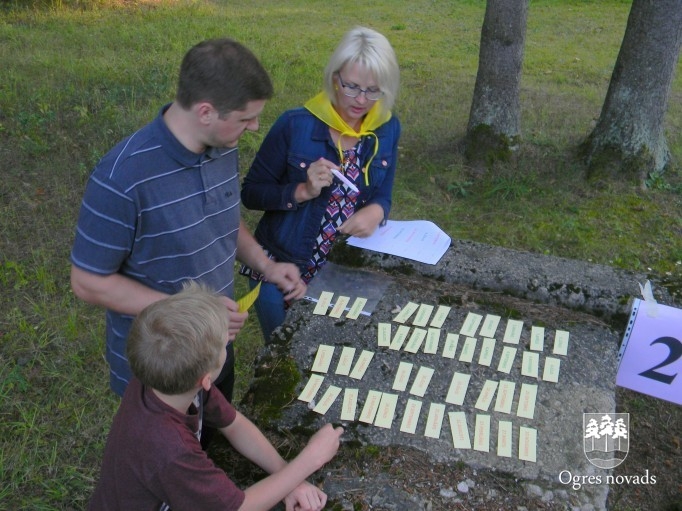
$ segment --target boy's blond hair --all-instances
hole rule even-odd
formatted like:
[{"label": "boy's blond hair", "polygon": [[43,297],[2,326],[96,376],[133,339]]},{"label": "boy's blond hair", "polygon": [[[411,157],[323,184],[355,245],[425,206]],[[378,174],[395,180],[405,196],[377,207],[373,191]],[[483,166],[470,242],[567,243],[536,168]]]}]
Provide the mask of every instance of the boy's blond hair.
[{"label": "boy's blond hair", "polygon": [[197,283],[190,282],[178,293],[148,306],[133,321],[127,344],[127,354],[132,372],[143,384],[169,395],[181,394],[194,388],[205,374],[217,369],[221,359],[221,350],[225,350],[225,342],[228,335],[229,319],[227,310],[220,296]]}]

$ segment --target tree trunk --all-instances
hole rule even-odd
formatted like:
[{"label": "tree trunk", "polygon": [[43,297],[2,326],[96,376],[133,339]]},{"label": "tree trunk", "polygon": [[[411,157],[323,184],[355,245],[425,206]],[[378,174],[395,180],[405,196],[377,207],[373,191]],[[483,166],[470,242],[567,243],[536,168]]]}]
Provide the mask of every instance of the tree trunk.
[{"label": "tree trunk", "polygon": [[675,68],[677,64],[682,38],[682,0],[633,0],[624,37],[599,119],[594,129],[580,147],[588,165],[588,177],[595,179],[612,178],[629,180],[643,184],[649,175],[663,172],[670,163],[670,155],[664,133],[663,123]]},{"label": "tree trunk", "polygon": [[520,141],[520,107],[519,94],[529,0],[487,0],[484,20],[481,33],[478,69],[465,142],[465,156],[471,162],[489,164],[497,160],[507,160]]}]

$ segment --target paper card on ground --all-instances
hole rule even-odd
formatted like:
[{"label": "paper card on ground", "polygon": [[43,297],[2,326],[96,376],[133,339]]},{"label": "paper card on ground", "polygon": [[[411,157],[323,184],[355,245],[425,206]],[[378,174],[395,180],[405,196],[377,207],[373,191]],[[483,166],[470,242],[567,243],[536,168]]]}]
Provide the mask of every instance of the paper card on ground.
[{"label": "paper card on ground", "polygon": [[459,361],[468,363],[472,362],[477,343],[477,339],[473,337],[466,337],[464,344],[460,353]]},{"label": "paper card on ground", "polygon": [[463,404],[471,377],[470,374],[455,372],[451,381],[445,401],[450,404],[461,405]]},{"label": "paper card on ground", "polygon": [[326,315],[332,299],[333,297],[333,293],[328,291],[323,291],[320,296],[313,311],[313,314],[322,315]]},{"label": "paper card on ground", "polygon": [[382,392],[374,390],[369,390],[367,397],[360,415],[359,420],[361,422],[370,424],[373,423],[378,409],[382,394]]},{"label": "paper card on ground", "polygon": [[354,347],[344,346],[341,353],[335,372],[337,374],[347,376],[349,375],[352,365],[356,350]]},{"label": "paper card on ground", "polygon": [[327,373],[335,350],[334,346],[327,345],[321,344],[318,348],[311,370],[314,372],[323,373]]},{"label": "paper card on ground", "polygon": [[471,443],[465,413],[463,412],[449,412],[449,417],[454,447],[458,449],[471,449]]},{"label": "paper card on ground", "polygon": [[430,327],[427,332],[426,341],[424,347],[424,354],[436,354],[438,351],[441,332],[440,328],[436,328]]},{"label": "paper card on ground", "polygon": [[358,358],[358,359],[349,376],[355,379],[362,379],[375,353],[364,349]]},{"label": "paper card on ground", "polygon": [[533,420],[534,415],[538,386],[534,384],[527,384],[523,383],[521,386],[516,416]]},{"label": "paper card on ground", "polygon": [[553,354],[558,355],[567,355],[569,340],[570,335],[568,331],[560,330],[556,330],[553,348]]},{"label": "paper card on ground", "polygon": [[377,340],[379,347],[389,347],[391,342],[391,323],[382,322],[378,323],[378,327]]},{"label": "paper card on ground", "polygon": [[516,383],[511,381],[502,380],[499,383],[494,411],[503,413],[510,414],[513,402]]},{"label": "paper card on ground", "polygon": [[408,302],[401,310],[393,319],[393,321],[399,323],[403,323],[407,322],[414,312],[416,312],[419,307],[419,304],[412,302]]},{"label": "paper card on ground", "polygon": [[517,351],[517,349],[510,346],[504,346],[502,351],[498,365],[497,370],[506,374],[510,373]]},{"label": "paper card on ground", "polygon": [[534,378],[538,378],[539,372],[539,353],[535,352],[524,351],[522,361],[522,368],[521,372],[523,376],[526,376]]},{"label": "paper card on ground", "polygon": [[542,352],[544,349],[544,337],[545,331],[544,327],[536,326],[532,326],[531,329],[530,350]]},{"label": "paper card on ground", "polygon": [[342,389],[338,387],[331,385],[325,392],[317,404],[313,409],[313,411],[322,415],[326,414],[329,409],[332,405],[340,393]]},{"label": "paper card on ground", "polygon": [[417,311],[416,315],[412,323],[413,326],[423,327],[427,326],[432,312],[434,307],[433,305],[421,303]]},{"label": "paper card on ground", "polygon": [[497,451],[497,455],[503,457],[511,457],[512,453],[513,429],[512,422],[508,421],[498,421],[498,432]]},{"label": "paper card on ground", "polygon": [[422,398],[425,394],[434,372],[434,368],[424,367],[424,366],[419,368],[417,375],[410,390],[410,394],[418,396]]},{"label": "paper card on ground", "polygon": [[537,461],[537,430],[527,427],[521,426],[519,432],[519,459],[526,461],[535,462]]},{"label": "paper card on ground", "polygon": [[436,311],[431,321],[430,326],[434,328],[442,328],[443,325],[451,309],[451,306],[440,305]]},{"label": "paper card on ground", "polygon": [[448,333],[445,342],[443,350],[442,356],[446,358],[454,359],[455,357],[459,339],[459,334],[453,333]]},{"label": "paper card on ground", "polygon": [[344,395],[342,407],[342,411],[340,419],[343,421],[355,421],[356,410],[359,391],[357,388],[346,388],[344,391]]},{"label": "paper card on ground", "polygon": [[346,308],[346,307],[350,300],[350,297],[346,296],[339,296],[336,301],[329,313],[329,317],[339,318],[341,317]]},{"label": "paper card on ground", "polygon": [[520,340],[523,327],[523,322],[519,320],[508,319],[503,339],[504,343],[518,344]]},{"label": "paper card on ground", "polygon": [[427,332],[425,329],[415,327],[412,332],[408,341],[403,350],[410,353],[417,353],[419,350],[426,336]]},{"label": "paper card on ground", "polygon": [[466,336],[470,337],[474,337],[479,326],[483,318],[482,315],[471,312],[470,311],[467,315],[459,333]]},{"label": "paper card on ground", "polygon": [[395,394],[383,393],[379,405],[374,423],[375,426],[383,428],[390,429],[392,424],[398,399],[398,395]]},{"label": "paper card on ground", "polygon": [[357,297],[354,301],[349,311],[346,316],[349,319],[357,319],[362,312],[367,302],[367,298],[361,297]]},{"label": "paper card on ground", "polygon": [[476,403],[474,407],[483,411],[487,411],[494,396],[498,386],[499,382],[491,380],[486,380],[480,393]]},{"label": "paper card on ground", "polygon": [[320,375],[312,374],[310,378],[305,387],[299,396],[298,399],[302,401],[310,403],[314,399],[315,395],[324,381],[324,377]]},{"label": "paper card on ground", "polygon": [[545,381],[556,383],[558,382],[560,369],[561,360],[557,358],[551,357],[546,357],[545,360],[542,379]]},{"label": "paper card on ground", "polygon": [[405,391],[407,387],[413,366],[413,364],[408,362],[401,361],[395,376],[392,388],[394,390],[401,391]]},{"label": "paper card on ground", "polygon": [[490,438],[490,415],[477,414],[475,423],[474,440],[473,448],[478,451],[489,452]]},{"label": "paper card on ground", "polygon": [[495,339],[491,338],[484,337],[483,340],[478,362],[481,365],[489,367],[491,365],[496,343]]},{"label": "paper card on ground", "polygon": [[407,403],[401,424],[400,431],[412,434],[416,432],[417,426],[422,405],[422,402],[409,398]]},{"label": "paper card on ground", "polygon": [[495,334],[499,323],[501,319],[500,316],[489,314],[487,314],[480,329],[479,334],[482,337],[495,338]]},{"label": "paper card on ground", "polygon": [[431,403],[429,410],[425,432],[425,436],[431,438],[439,438],[442,426],[442,422],[445,414],[445,404]]},{"label": "paper card on ground", "polygon": [[390,345],[389,344],[389,349],[394,350],[400,350],[410,330],[410,327],[405,325],[400,325],[397,330]]}]

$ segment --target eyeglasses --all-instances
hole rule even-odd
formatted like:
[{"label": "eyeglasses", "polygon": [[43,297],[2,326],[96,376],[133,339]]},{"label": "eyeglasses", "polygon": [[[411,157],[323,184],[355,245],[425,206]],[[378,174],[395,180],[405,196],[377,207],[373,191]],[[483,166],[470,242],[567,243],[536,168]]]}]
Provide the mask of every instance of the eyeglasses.
[{"label": "eyeglasses", "polygon": [[337,72],[338,78],[343,90],[343,94],[349,97],[354,98],[358,97],[362,93],[364,93],[366,99],[372,101],[376,101],[382,98],[385,93],[379,89],[361,89],[358,85],[345,83],[342,78],[339,72]]}]

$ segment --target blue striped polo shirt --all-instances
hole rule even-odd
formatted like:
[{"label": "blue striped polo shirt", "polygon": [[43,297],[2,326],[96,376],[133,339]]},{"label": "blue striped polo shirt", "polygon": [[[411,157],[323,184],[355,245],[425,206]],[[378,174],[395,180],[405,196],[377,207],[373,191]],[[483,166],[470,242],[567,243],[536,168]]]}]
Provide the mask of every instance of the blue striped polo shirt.
[{"label": "blue striped polo shirt", "polygon": [[[234,270],[240,214],[240,188],[238,172],[238,153],[236,148],[210,148],[203,154],[193,153],[183,146],[168,129],[162,117],[169,105],[165,105],[152,122],[122,141],[103,157],[90,176],[81,206],[71,258],[72,263],[80,269],[101,275],[120,273],[149,287],[170,294],[178,292],[185,281],[195,280],[226,296],[233,297]],[[125,352],[125,344],[133,317],[108,310],[106,316],[106,357],[110,367],[112,390],[121,395],[131,376]]]}]

